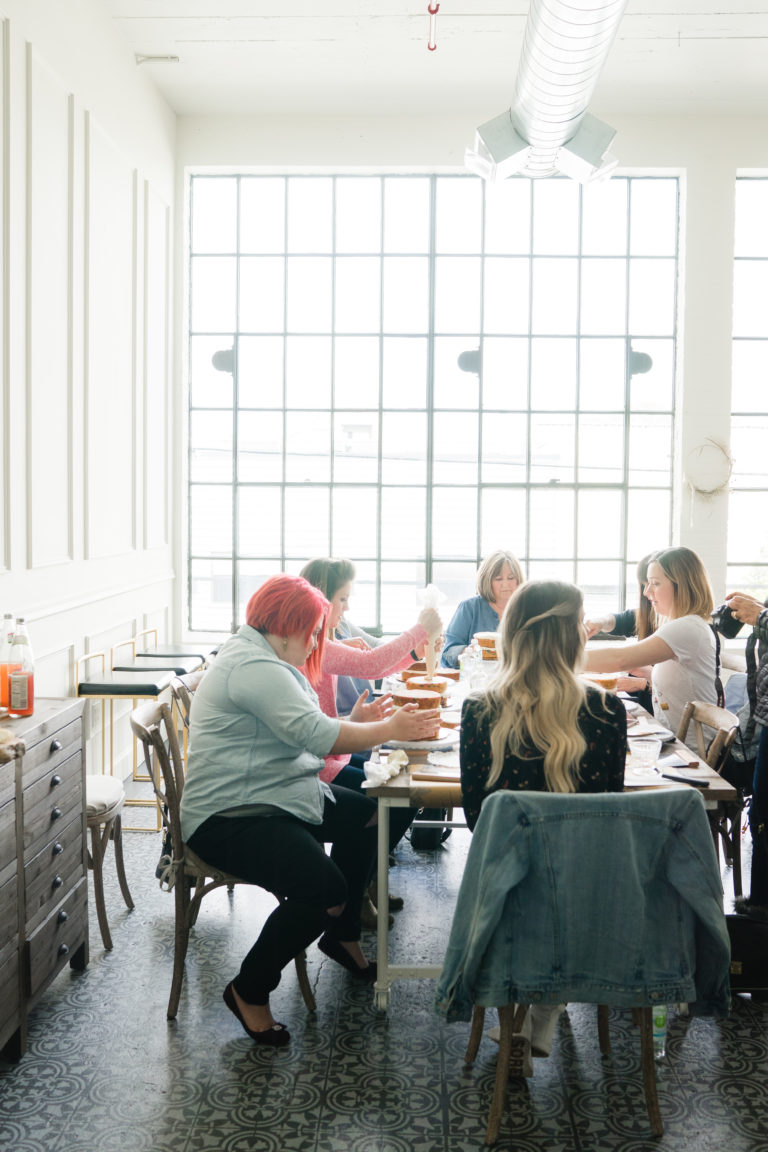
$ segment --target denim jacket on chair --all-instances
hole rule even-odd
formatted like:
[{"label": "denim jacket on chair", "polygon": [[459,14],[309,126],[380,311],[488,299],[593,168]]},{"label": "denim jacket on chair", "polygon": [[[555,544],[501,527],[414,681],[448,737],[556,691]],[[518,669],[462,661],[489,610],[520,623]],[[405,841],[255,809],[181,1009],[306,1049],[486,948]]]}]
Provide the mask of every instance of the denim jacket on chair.
[{"label": "denim jacket on chair", "polygon": [[701,795],[688,788],[638,793],[572,794],[502,791],[486,797],[473,836],[436,997],[436,1009],[450,1019],[469,1019],[474,1003],[492,1007],[518,1002],[547,1003],[585,1002],[627,1007],[688,1001],[692,1013],[726,1015],[730,1004],[729,973],[730,946],[722,904],[722,889],[713,842]]}]

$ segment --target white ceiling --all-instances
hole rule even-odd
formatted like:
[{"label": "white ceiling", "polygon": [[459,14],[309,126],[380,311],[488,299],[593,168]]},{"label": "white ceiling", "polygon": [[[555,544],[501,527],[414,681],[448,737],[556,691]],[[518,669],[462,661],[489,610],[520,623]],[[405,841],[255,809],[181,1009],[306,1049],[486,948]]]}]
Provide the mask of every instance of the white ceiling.
[{"label": "white ceiling", "polygon": [[[529,0],[439,0],[436,52],[427,51],[428,0],[101,0],[134,54],[179,56],[179,63],[141,63],[168,103],[179,115],[224,114],[386,115],[403,113],[422,115],[470,111],[493,116],[509,107]],[[630,0],[590,106],[596,114],[683,115],[768,115],[768,0]]]}]

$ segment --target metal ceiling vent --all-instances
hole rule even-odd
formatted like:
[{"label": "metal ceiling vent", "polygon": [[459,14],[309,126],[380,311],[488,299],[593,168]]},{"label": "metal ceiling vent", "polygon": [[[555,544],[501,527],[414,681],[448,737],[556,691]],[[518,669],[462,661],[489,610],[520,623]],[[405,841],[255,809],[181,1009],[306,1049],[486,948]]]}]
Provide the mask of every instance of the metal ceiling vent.
[{"label": "metal ceiling vent", "polygon": [[586,111],[628,0],[531,0],[511,109],[477,128],[474,150],[466,149],[465,166],[494,183],[516,174],[534,178],[547,177],[561,173],[582,182],[609,177],[618,161],[607,152],[616,132]]}]

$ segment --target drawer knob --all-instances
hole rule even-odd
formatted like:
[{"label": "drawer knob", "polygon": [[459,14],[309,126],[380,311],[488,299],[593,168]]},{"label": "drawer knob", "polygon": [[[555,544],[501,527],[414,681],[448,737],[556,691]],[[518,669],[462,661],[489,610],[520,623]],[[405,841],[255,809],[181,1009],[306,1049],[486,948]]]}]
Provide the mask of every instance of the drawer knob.
[{"label": "drawer knob", "polygon": [[60,957],[67,956],[70,950],[68,945],[63,943],[59,946],[57,954]]},{"label": "drawer knob", "polygon": [[62,815],[61,809],[54,807],[51,812],[50,820],[53,822],[59,819]]},{"label": "drawer knob", "polygon": [[53,857],[60,854],[63,852],[63,845],[57,841],[52,847],[51,853]]},{"label": "drawer knob", "polygon": [[52,789],[56,787],[61,784],[62,778],[58,774],[54,774],[51,779],[50,784],[50,788]]},{"label": "drawer knob", "polygon": [[68,913],[63,909],[58,913],[57,920],[58,924],[64,923],[68,921],[69,917]]},{"label": "drawer knob", "polygon": [[61,887],[63,883],[63,880],[61,876],[57,874],[54,877],[52,881],[52,885],[51,885],[53,889],[57,889]]},{"label": "drawer knob", "polygon": [[61,750],[63,746],[61,742],[57,739],[54,739],[51,744],[50,749],[50,753],[52,754]]}]

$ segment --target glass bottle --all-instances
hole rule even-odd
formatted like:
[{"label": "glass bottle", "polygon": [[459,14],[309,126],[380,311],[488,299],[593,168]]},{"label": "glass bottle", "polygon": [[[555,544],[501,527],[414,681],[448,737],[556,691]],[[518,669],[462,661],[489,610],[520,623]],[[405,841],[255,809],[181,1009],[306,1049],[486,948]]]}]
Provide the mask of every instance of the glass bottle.
[{"label": "glass bottle", "polygon": [[8,677],[9,715],[13,717],[23,717],[32,715],[34,707],[34,661],[30,641],[23,618],[18,618],[10,650],[10,657],[8,667]]},{"label": "glass bottle", "polygon": [[8,671],[11,645],[14,631],[14,617],[8,613],[3,616],[2,631],[0,637],[0,707],[8,708]]}]

